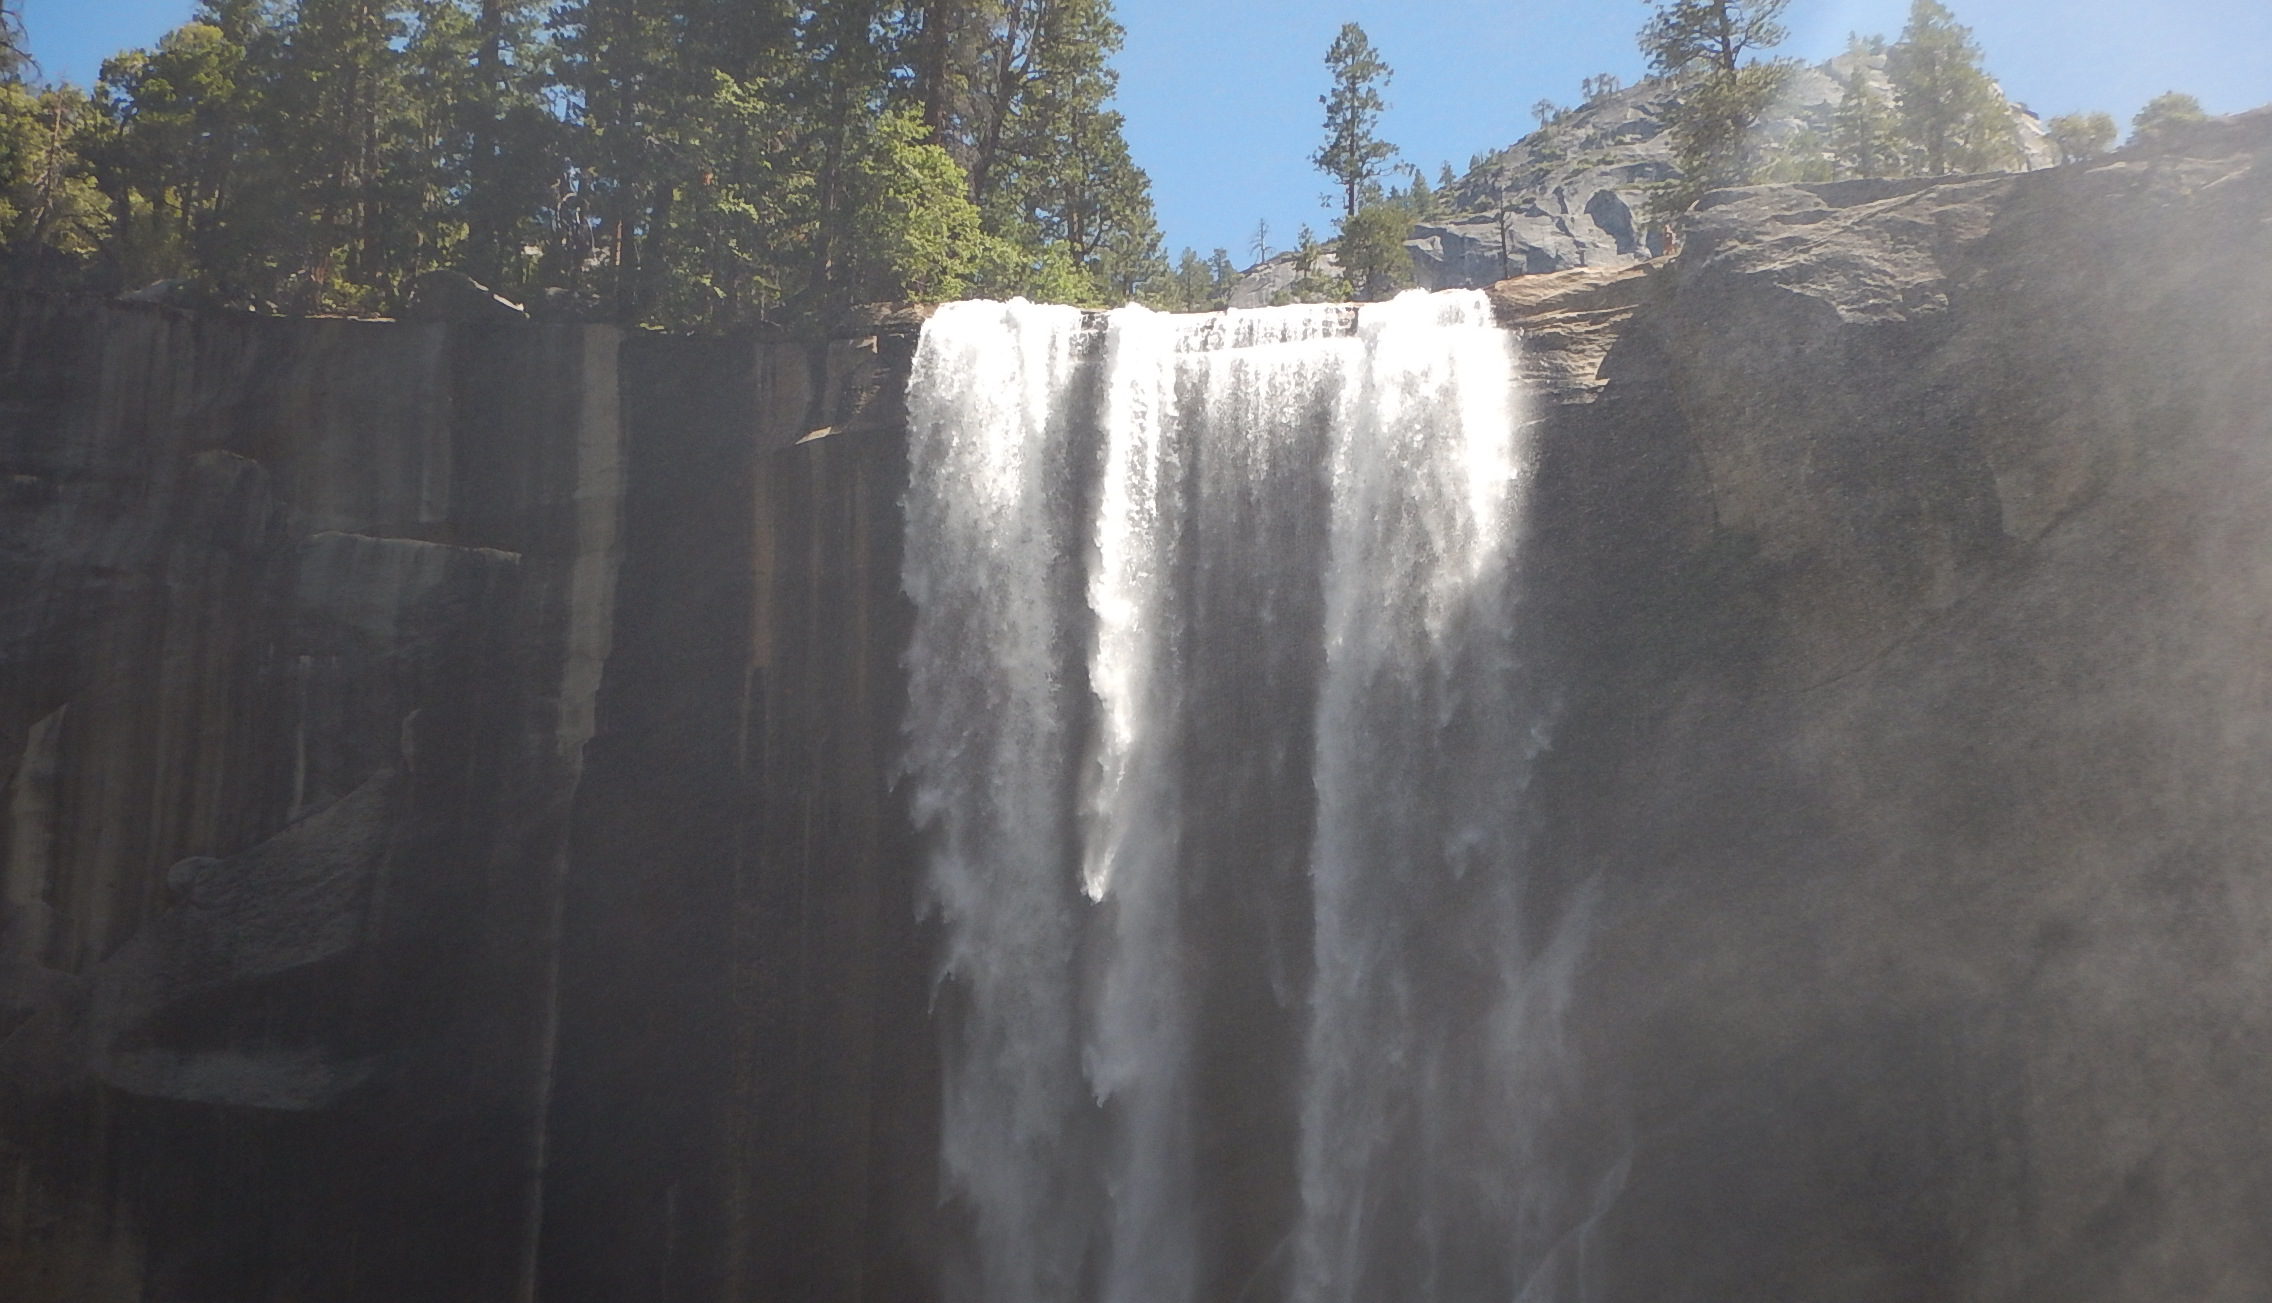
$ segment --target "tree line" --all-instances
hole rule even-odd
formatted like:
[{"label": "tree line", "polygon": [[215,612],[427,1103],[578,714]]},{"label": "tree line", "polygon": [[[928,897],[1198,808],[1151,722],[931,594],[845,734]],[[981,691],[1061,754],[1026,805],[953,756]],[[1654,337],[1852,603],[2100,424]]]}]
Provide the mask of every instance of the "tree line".
[{"label": "tree line", "polygon": [[108,59],[92,88],[40,84],[14,36],[0,46],[0,234],[10,281],[61,288],[128,288],[177,277],[218,300],[298,311],[382,312],[401,307],[424,272],[457,270],[518,300],[561,303],[585,314],[663,326],[813,325],[858,302],[1017,294],[1069,303],[1117,303],[1168,280],[1146,176],[1131,160],[1111,98],[1121,30],[1107,0],[209,0],[155,46]]},{"label": "tree line", "polygon": [[[1222,307],[1242,277],[1227,249],[1164,258],[1146,177],[1128,155],[1110,61],[1123,37],[1108,0],[209,0],[157,45],[106,60],[93,87],[43,84],[25,53],[13,0],[0,0],[0,273],[14,285],[118,290],[170,279],[211,300],[296,311],[389,312],[403,307],[426,272],[456,270],[511,297],[606,319],[684,328],[822,324],[853,303],[996,294],[1101,306],[1133,299],[1177,311]],[[1940,0],[1915,0],[1899,39],[1855,38],[1844,63],[1845,91],[1828,124],[1769,140],[1757,129],[1798,65],[1767,53],[1784,41],[1787,0],[1648,0],[1638,46],[1666,99],[1676,175],[1653,195],[1652,217],[1673,223],[1711,189],[1757,182],[1932,175],[2016,166],[2015,124],[1970,32]],[[1447,163],[1434,186],[1379,134],[1393,72],[1358,23],[1346,23],[1327,50],[1322,143],[1311,160],[1334,183],[1332,243],[1302,227],[1284,300],[1378,298],[1410,282],[1409,228],[1438,215],[1457,180]],[[2110,150],[2116,126],[2102,113],[2053,118],[2049,136],[2070,162]],[[2203,116],[2191,97],[2170,93],[2149,104],[2133,125],[2146,138]],[[1585,82],[1588,103],[1624,89],[1607,73]],[[1572,111],[1543,99],[1533,111],[1548,132]],[[1266,225],[1249,249],[1256,263],[1271,256]]]}]

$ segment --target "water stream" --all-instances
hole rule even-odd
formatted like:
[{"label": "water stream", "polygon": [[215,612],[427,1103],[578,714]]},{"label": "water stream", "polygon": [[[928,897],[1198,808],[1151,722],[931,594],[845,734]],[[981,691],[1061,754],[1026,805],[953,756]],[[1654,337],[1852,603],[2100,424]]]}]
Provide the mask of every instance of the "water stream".
[{"label": "water stream", "polygon": [[913,377],[905,585],[915,605],[906,762],[928,848],[928,898],[942,925],[942,1185],[959,1231],[946,1294],[987,1303],[1180,1303],[1235,1293],[1300,1301],[1511,1298],[1544,1195],[1531,1184],[1528,1117],[1555,987],[1524,947],[1523,794],[1542,719],[1519,656],[1520,546],[1527,462],[1516,346],[1480,294],[1458,291],[1360,307],[1300,306],[1189,317],[976,302],[945,306],[926,326]]}]

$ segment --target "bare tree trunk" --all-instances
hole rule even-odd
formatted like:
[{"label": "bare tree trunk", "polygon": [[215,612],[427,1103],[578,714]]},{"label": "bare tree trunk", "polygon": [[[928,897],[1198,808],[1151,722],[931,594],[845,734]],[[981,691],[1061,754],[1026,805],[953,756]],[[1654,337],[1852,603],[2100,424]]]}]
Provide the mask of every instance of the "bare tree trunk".
[{"label": "bare tree trunk", "polygon": [[468,258],[470,273],[484,284],[494,286],[502,277],[508,239],[498,194],[498,111],[503,102],[502,50],[504,21],[502,0],[481,0],[477,30],[478,42],[475,65],[480,97],[472,108],[472,128],[469,142],[470,222]]},{"label": "bare tree trunk", "polygon": [[950,64],[953,30],[962,0],[930,0],[922,6],[922,20],[915,44],[915,77],[925,125],[932,143],[946,146],[946,129],[952,92]]},{"label": "bare tree trunk", "polygon": [[989,197],[1008,119],[1029,67],[1030,51],[1019,48],[1025,37],[1029,4],[1046,4],[1049,0],[1014,0],[1006,6],[1003,31],[997,39],[998,59],[986,109],[982,136],[977,144],[970,169],[972,198],[982,206]]}]

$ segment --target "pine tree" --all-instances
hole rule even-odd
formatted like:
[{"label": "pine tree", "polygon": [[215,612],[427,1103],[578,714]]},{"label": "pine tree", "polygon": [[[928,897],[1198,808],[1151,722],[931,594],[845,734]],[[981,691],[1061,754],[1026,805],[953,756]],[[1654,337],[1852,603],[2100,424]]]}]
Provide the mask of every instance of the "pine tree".
[{"label": "pine tree", "polygon": [[[1853,71],[1832,119],[1831,154],[1839,176],[1853,178],[1891,177],[1899,174],[1901,164],[1897,122],[1891,106],[1879,91],[1874,74],[1862,58],[1853,60]],[[1855,53],[1861,54],[1858,41]]]},{"label": "pine tree", "polygon": [[1639,37],[1651,70],[1672,82],[1676,95],[1667,117],[1680,178],[1658,194],[1656,205],[1663,217],[1686,212],[1709,190],[1749,182],[1760,160],[1750,132],[1786,81],[1790,66],[1785,60],[1762,61],[1752,56],[1785,40],[1786,32],[1779,19],[1789,0],[1653,0],[1657,9]]},{"label": "pine tree", "polygon": [[1412,261],[1405,244],[1411,228],[1411,211],[1399,204],[1377,201],[1342,219],[1335,255],[1360,296],[1368,300],[1383,299],[1412,283]]},{"label": "pine tree", "polygon": [[1148,306],[1169,312],[1192,312],[1210,310],[1213,291],[1213,280],[1206,263],[1194,249],[1185,246],[1180,253],[1171,270],[1155,278],[1146,288],[1144,299]]},{"label": "pine tree", "polygon": [[20,78],[22,70],[28,62],[25,46],[20,6],[20,0],[0,0],[0,80],[14,82]]},{"label": "pine tree", "polygon": [[1275,298],[1279,303],[1334,302],[1348,300],[1355,292],[1343,277],[1329,274],[1323,264],[1325,250],[1310,227],[1305,224],[1298,231],[1293,263],[1298,278]]},{"label": "pine tree", "polygon": [[1994,170],[2012,165],[2018,149],[2006,101],[1981,66],[1981,52],[1972,35],[1939,0],[1913,0],[1908,25],[1887,54],[1887,75],[1895,94],[1900,129],[1913,173],[1930,176]]},{"label": "pine tree", "polygon": [[[109,252],[118,276],[127,284],[185,275],[198,266],[226,262],[222,224],[254,215],[230,206],[233,176],[245,166],[239,129],[250,106],[245,90],[246,50],[217,25],[195,19],[167,34],[154,50],[128,52],[104,62],[95,92],[100,119],[87,122],[81,142],[110,211]],[[258,222],[267,240],[292,245],[289,230]]]},{"label": "pine tree", "polygon": [[[523,250],[542,247],[551,231],[538,215],[551,205],[554,186],[567,171],[565,131],[545,100],[557,55],[543,24],[550,0],[478,0],[465,35],[469,48],[458,49],[438,40],[416,59],[424,103],[431,104],[445,76],[463,86],[438,117],[445,133],[438,143],[437,176],[460,183],[449,202],[465,226],[462,268],[480,282],[524,294],[540,272]],[[445,25],[430,19],[420,23],[420,32],[439,32]],[[463,14],[463,0],[448,0],[448,8]],[[466,63],[444,71],[452,54]]]},{"label": "pine tree", "polygon": [[79,147],[81,136],[93,120],[94,110],[85,94],[72,87],[33,87],[21,79],[29,61],[17,61],[0,72],[0,238],[19,283],[45,285],[99,252],[104,234],[105,205]]},{"label": "pine tree", "polygon": [[1760,183],[1811,183],[1832,181],[1838,178],[1838,167],[1830,141],[1812,128],[1801,126],[1778,142],[1762,150],[1754,178]]},{"label": "pine tree", "polygon": [[1415,221],[1431,221],[1441,215],[1441,200],[1437,192],[1430,186],[1424,173],[1415,167],[1411,173],[1411,180],[1407,191],[1406,200]]},{"label": "pine tree", "polygon": [[2164,139],[2190,125],[2205,121],[2206,115],[2198,99],[2189,94],[2171,91],[2151,99],[2133,119],[2132,144],[2151,143]]},{"label": "pine tree", "polygon": [[[901,20],[876,24],[898,32],[911,72],[903,79],[936,140],[968,171],[970,197],[980,208],[990,233],[1021,248],[1037,275],[1070,275],[1087,286],[1074,295],[1085,301],[1124,297],[1139,283],[1165,271],[1147,177],[1128,154],[1122,116],[1109,106],[1118,82],[1109,60],[1124,38],[1107,0],[929,0],[903,8]],[[1041,292],[1013,278],[997,288],[1010,292]],[[1061,270],[1049,250],[1063,254]]]},{"label": "pine tree", "polygon": [[2111,149],[2118,135],[2118,129],[2112,116],[2102,111],[2056,116],[2046,124],[2047,132],[2059,152],[2061,163],[2077,163],[2103,155]]},{"label": "pine tree", "polygon": [[1342,192],[1345,218],[1354,215],[1397,150],[1377,136],[1379,118],[1387,106],[1381,91],[1394,76],[1357,23],[1345,23],[1324,58],[1331,73],[1331,90],[1319,99],[1325,110],[1326,143],[1311,157],[1314,164],[1335,180]]},{"label": "pine tree", "polygon": [[298,0],[285,25],[273,116],[264,124],[296,182],[301,203],[311,219],[293,256],[325,305],[377,310],[392,287],[386,251],[394,223],[417,197],[403,192],[390,126],[405,107],[405,63],[400,49],[410,34],[403,14],[381,0]]},{"label": "pine tree", "polygon": [[1227,249],[1215,248],[1205,262],[1210,282],[1209,300],[1211,309],[1218,309],[1227,306],[1229,295],[1240,279],[1236,266]]},{"label": "pine tree", "polygon": [[559,50],[557,84],[565,114],[568,151],[576,161],[561,199],[563,238],[551,277],[565,288],[593,293],[619,320],[635,321],[645,317],[667,263],[670,222],[659,143],[692,126],[695,100],[708,98],[714,87],[684,75],[684,65],[674,55],[676,24],[664,5],[626,0],[566,0],[550,19]]},{"label": "pine tree", "polygon": [[624,321],[711,328],[759,317],[813,327],[854,301],[985,291],[1093,303],[1164,277],[1148,179],[1129,156],[1108,59],[1121,37],[1107,0],[204,0],[193,21],[152,48],[112,59],[93,99],[57,100],[40,130],[31,92],[8,91],[9,55],[0,55],[0,226],[12,255],[43,239],[56,248],[98,190],[105,223],[96,240],[113,282],[200,273],[227,298],[299,309],[390,310],[425,270],[452,266],[523,297],[565,289],[574,301]]}]

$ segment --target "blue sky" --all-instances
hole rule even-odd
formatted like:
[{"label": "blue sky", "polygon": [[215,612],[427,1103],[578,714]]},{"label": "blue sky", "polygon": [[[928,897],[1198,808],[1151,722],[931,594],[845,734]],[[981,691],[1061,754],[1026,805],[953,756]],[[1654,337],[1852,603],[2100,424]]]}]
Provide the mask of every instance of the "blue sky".
[{"label": "blue sky", "polygon": [[[1606,71],[1634,81],[1643,71],[1632,39],[1647,9],[1637,0],[1117,0],[1129,39],[1118,64],[1132,150],[1151,176],[1169,245],[1230,248],[1243,264],[1257,220],[1268,220],[1274,246],[1289,246],[1302,223],[1326,230],[1325,181],[1306,162],[1320,132],[1323,53],[1343,21],[1361,22],[1396,72],[1382,133],[1431,174],[1446,159],[1463,169],[1470,156],[1509,144],[1530,128],[1529,106],[1542,97],[1572,102],[1584,77]],[[1985,48],[1988,66],[2013,96],[2044,114],[2103,108],[2125,121],[2152,95],[2174,88],[2195,93],[2212,112],[2231,112],[2272,102],[2272,0],[1948,0]],[[194,0],[24,0],[31,45],[50,77],[85,82],[111,51],[149,43],[192,11]],[[1819,60],[1841,50],[1849,30],[1897,35],[1908,0],[1792,0],[1788,53]]]}]

